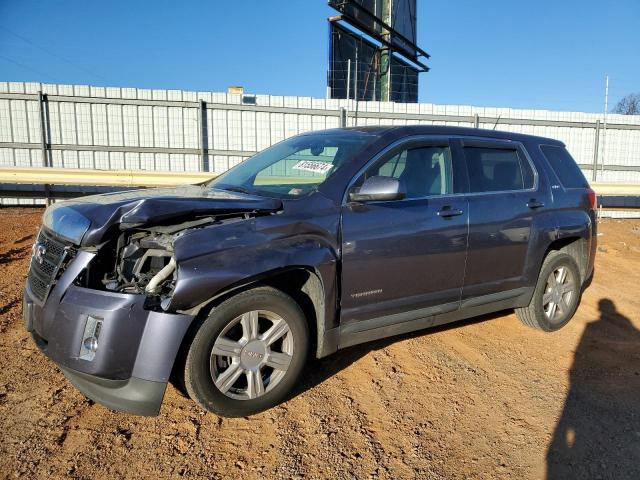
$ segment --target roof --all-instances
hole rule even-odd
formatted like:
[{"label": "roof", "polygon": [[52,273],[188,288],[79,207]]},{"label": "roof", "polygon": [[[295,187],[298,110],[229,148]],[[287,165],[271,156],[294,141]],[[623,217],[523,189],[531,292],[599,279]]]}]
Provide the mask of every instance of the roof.
[{"label": "roof", "polygon": [[460,127],[432,125],[395,125],[391,126],[367,126],[349,127],[345,129],[375,134],[382,136],[391,135],[396,138],[399,137],[413,135],[444,135],[467,136],[479,137],[526,142],[531,142],[551,144],[564,146],[564,143],[558,140],[549,138],[518,133],[495,130]]}]

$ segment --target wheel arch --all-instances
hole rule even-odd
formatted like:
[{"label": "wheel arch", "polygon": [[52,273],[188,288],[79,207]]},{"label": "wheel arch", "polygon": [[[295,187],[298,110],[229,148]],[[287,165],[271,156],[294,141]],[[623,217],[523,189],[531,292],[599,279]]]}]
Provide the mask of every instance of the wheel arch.
[{"label": "wheel arch", "polygon": [[[308,323],[311,343],[309,351],[314,351],[317,359],[334,352],[337,348],[337,338],[334,339],[332,324],[336,312],[332,313],[331,298],[331,292],[327,291],[320,272],[313,267],[302,265],[296,265],[276,269],[258,274],[226,287],[198,305],[184,312],[197,317],[207,314],[218,305],[224,301],[240,293],[259,286],[270,286],[287,294],[293,298],[303,311]],[[183,342],[189,342],[188,334]]]},{"label": "wheel arch", "polygon": [[588,254],[588,243],[586,239],[581,236],[576,235],[574,236],[568,236],[559,238],[555,240],[548,245],[540,263],[539,269],[540,268],[551,251],[558,251],[566,253],[572,257],[575,260],[579,270],[581,283],[583,283],[587,280]]}]

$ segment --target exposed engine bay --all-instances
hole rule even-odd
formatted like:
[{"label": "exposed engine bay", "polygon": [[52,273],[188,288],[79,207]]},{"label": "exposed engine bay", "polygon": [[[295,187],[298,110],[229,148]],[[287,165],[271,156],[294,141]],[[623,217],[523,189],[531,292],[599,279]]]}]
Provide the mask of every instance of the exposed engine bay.
[{"label": "exposed engine bay", "polygon": [[107,289],[120,291],[126,293],[140,293],[159,294],[163,288],[166,289],[171,287],[171,281],[167,282],[171,277],[175,277],[175,260],[173,256],[173,235],[142,231],[128,235],[124,232],[118,240],[117,250],[118,254],[115,269],[115,277],[105,277],[103,281]]},{"label": "exposed engine bay", "polygon": [[[199,239],[185,253],[185,245],[190,242],[183,237],[205,229],[242,222],[255,217],[277,214],[284,210],[281,199],[250,195],[231,191],[210,188],[205,185],[190,185],[179,187],[136,190],[78,198],[57,204],[47,209],[43,218],[43,227],[76,248],[94,253],[93,259],[74,281],[78,287],[146,296],[145,308],[169,311],[174,293],[179,285],[180,257],[207,253],[210,248]],[[59,277],[64,269],[59,267],[55,273]],[[235,237],[231,235],[228,240],[233,242]]]},{"label": "exposed engine bay", "polygon": [[[230,221],[248,218],[250,214],[202,218],[174,225],[142,227],[124,230],[110,248],[100,248],[102,268],[106,272],[99,280],[105,290],[123,293],[142,294],[154,298],[164,311],[169,304],[177,279],[177,264],[174,254],[174,242],[182,236],[195,229]],[[112,262],[109,269],[106,263],[108,256]]]}]

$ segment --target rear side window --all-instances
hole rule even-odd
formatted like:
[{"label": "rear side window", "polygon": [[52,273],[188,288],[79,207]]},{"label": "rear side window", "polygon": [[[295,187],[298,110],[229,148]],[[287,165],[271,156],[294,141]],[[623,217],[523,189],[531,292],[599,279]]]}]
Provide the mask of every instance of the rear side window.
[{"label": "rear side window", "polygon": [[540,148],[562,184],[566,188],[587,188],[589,185],[581,170],[569,153],[564,147],[542,145]]},{"label": "rear side window", "polygon": [[463,147],[469,173],[470,193],[520,190],[533,188],[534,183],[534,174],[529,164],[521,158],[516,149],[505,149],[481,147]]}]

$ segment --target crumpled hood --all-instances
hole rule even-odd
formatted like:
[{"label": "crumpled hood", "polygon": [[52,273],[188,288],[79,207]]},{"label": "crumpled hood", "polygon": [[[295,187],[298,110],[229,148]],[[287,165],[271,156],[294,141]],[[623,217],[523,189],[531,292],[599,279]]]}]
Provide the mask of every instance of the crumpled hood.
[{"label": "crumpled hood", "polygon": [[188,186],[170,188],[153,188],[89,196],[58,203],[50,207],[45,214],[45,225],[65,237],[65,222],[79,214],[91,223],[82,237],[82,246],[95,245],[103,241],[104,234],[115,225],[119,224],[121,229],[131,227],[184,221],[200,216],[235,213],[276,211],[282,208],[282,201],[275,199],[213,189],[205,186]]}]

